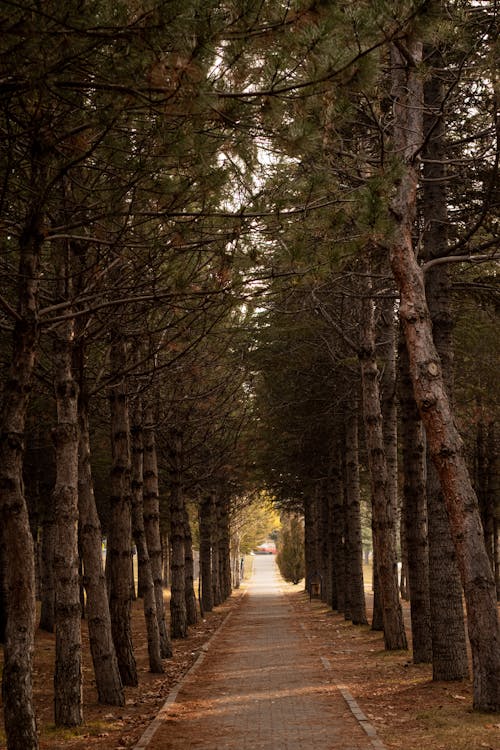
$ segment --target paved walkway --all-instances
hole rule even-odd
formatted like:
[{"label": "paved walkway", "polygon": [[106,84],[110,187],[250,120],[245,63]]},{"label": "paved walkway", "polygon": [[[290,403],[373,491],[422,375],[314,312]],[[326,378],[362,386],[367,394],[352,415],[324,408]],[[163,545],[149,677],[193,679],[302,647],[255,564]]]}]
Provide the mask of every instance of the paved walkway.
[{"label": "paved walkway", "polygon": [[248,592],[212,642],[203,660],[182,684],[178,692],[166,705],[137,747],[155,750],[372,750],[384,748],[346,689],[335,685],[328,661],[320,658],[298,622],[294,620],[292,611],[280,589],[280,580],[277,575],[274,556],[259,556],[254,558],[254,574]]}]

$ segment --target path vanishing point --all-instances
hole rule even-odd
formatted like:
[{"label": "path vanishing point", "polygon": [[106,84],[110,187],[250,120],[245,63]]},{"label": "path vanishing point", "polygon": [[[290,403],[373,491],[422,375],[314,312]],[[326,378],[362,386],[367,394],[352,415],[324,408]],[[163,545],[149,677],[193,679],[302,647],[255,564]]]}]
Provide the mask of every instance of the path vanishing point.
[{"label": "path vanishing point", "polygon": [[172,693],[158,715],[135,746],[136,750],[384,750],[384,745],[348,690],[335,681],[334,664],[318,654],[286,599],[273,555],[254,557],[254,572],[246,593],[224,622],[194,666]]}]

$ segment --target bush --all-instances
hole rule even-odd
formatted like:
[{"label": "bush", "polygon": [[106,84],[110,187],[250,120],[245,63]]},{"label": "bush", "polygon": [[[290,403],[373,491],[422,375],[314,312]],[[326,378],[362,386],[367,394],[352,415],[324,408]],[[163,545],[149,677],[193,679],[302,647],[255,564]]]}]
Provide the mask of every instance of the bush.
[{"label": "bush", "polygon": [[289,523],[284,523],[282,529],[280,542],[277,557],[277,563],[283,579],[296,585],[305,575],[304,538],[304,533],[301,521],[296,517],[291,517]]}]

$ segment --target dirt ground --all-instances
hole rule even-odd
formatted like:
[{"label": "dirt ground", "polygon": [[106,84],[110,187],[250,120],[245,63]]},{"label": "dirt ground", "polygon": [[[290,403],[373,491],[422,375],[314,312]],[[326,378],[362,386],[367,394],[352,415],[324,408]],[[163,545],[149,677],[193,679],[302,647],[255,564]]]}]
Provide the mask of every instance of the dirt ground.
[{"label": "dirt ground", "polygon": [[[317,600],[310,601],[301,587],[283,583],[284,594],[321,654],[329,658],[337,682],[348,688],[375,727],[380,738],[389,750],[500,750],[500,715],[484,714],[471,711],[471,681],[449,683],[431,682],[431,667],[411,664],[409,652],[384,652],[381,634],[364,627],[354,627]],[[38,631],[36,641],[35,674],[35,695],[41,750],[118,750],[132,748],[165,701],[170,690],[194,662],[203,644],[209,639],[242,594],[241,588],[223,605],[207,615],[185,640],[174,641],[174,658],[165,662],[164,675],[149,674],[142,602],[133,604],[133,629],[139,675],[139,688],[126,688],[126,707],[120,708],[97,704],[86,630],[84,626],[84,725],[76,729],[56,729],[53,723],[52,677],[54,648],[54,636]],[[5,749],[5,737],[0,731],[0,749]]]}]

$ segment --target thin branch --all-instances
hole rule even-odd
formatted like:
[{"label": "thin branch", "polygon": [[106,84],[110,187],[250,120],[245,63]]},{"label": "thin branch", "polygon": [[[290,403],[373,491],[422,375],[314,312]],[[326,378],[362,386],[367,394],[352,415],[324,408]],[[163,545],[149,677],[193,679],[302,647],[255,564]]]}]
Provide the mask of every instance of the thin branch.
[{"label": "thin branch", "polygon": [[473,264],[478,263],[483,263],[491,261],[495,261],[500,259],[500,251],[492,254],[469,256],[460,255],[450,256],[444,256],[430,260],[421,266],[422,273],[425,273],[433,267],[436,266],[451,263],[469,263]]},{"label": "thin branch", "polygon": [[17,321],[21,321],[22,319],[18,312],[0,295],[0,306],[7,314],[10,317]]}]

